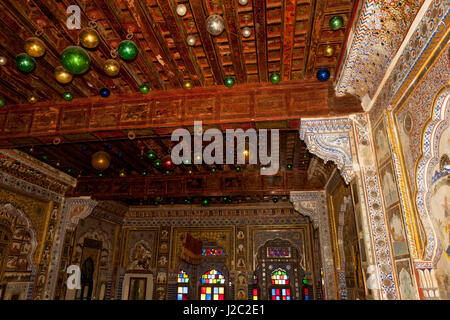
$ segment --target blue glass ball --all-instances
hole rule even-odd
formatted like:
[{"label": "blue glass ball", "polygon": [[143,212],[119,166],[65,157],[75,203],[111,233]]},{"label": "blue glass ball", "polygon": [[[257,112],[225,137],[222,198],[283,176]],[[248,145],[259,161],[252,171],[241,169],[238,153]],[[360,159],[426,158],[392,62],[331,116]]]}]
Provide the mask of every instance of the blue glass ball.
[{"label": "blue glass ball", "polygon": [[317,75],[316,75],[318,80],[322,82],[323,82],[327,81],[330,77],[330,71],[326,68],[322,68],[317,71]]},{"label": "blue glass ball", "polygon": [[106,88],[102,88],[100,91],[100,95],[105,98],[109,96],[110,94],[110,90]]}]

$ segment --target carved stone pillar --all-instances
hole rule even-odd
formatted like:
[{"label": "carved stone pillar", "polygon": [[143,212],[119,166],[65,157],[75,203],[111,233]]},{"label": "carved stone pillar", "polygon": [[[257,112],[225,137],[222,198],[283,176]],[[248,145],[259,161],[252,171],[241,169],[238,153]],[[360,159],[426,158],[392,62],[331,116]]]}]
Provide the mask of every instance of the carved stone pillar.
[{"label": "carved stone pillar", "polygon": [[51,254],[51,261],[47,281],[45,288],[44,299],[48,300],[53,298],[55,290],[58,273],[65,234],[68,229],[74,230],[76,227],[80,219],[83,219],[90,215],[97,203],[89,197],[80,197],[78,198],[65,198],[62,207]]},{"label": "carved stone pillar", "polygon": [[300,138],[304,140],[310,152],[321,158],[326,162],[331,160],[336,164],[346,183],[356,178],[361,204],[361,215],[363,226],[364,240],[368,263],[372,266],[371,270],[375,270],[371,278],[371,289],[375,299],[399,299],[398,288],[394,274],[394,261],[389,242],[390,241],[386,221],[384,205],[382,199],[382,193],[375,160],[375,154],[368,116],[364,114],[355,114],[348,117],[317,119],[301,119]]}]

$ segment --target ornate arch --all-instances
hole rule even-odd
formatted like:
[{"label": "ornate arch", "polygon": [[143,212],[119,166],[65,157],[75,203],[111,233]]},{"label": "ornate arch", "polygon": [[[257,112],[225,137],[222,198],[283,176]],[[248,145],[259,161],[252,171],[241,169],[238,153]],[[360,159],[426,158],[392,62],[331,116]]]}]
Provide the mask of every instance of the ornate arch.
[{"label": "ornate arch", "polygon": [[32,225],[31,221],[21,210],[17,209],[11,204],[7,203],[7,204],[0,205],[0,217],[4,217],[10,221],[12,226],[14,226],[14,222],[19,218],[26,223],[25,224],[26,229],[30,234],[31,238],[30,241],[31,245],[31,249],[27,256],[27,263],[31,268],[32,272],[36,270],[36,265],[33,260],[34,255],[38,245],[36,233]]},{"label": "ornate arch", "polygon": [[296,211],[311,218],[314,227],[319,229],[319,234],[321,254],[325,284],[325,291],[327,299],[336,299],[337,297],[335,288],[334,269],[333,257],[331,247],[329,228],[325,202],[325,193],[322,191],[294,191],[290,193],[290,200],[293,204]]},{"label": "ornate arch", "polygon": [[424,260],[430,261],[435,265],[442,253],[441,241],[439,235],[434,229],[431,219],[430,211],[431,195],[431,188],[433,175],[432,171],[439,161],[439,143],[442,133],[449,127],[450,105],[450,89],[448,86],[437,93],[430,119],[425,128],[422,139],[422,156],[418,163],[416,174],[416,178],[417,194],[416,198],[419,215],[423,223],[427,238],[427,245]]}]

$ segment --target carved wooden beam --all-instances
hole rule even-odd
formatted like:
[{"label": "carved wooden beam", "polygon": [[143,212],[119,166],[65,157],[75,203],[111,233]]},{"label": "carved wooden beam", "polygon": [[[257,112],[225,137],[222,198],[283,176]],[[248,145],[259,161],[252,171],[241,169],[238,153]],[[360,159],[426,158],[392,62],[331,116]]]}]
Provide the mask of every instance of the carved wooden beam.
[{"label": "carved wooden beam", "polygon": [[230,89],[221,87],[188,90],[178,89],[154,92],[144,96],[139,94],[113,96],[107,99],[96,97],[76,99],[70,102],[63,101],[50,104],[46,102],[23,106],[10,106],[0,110],[0,147],[8,147],[45,144],[50,144],[55,137],[59,137],[62,143],[67,143],[97,140],[127,139],[128,132],[134,130],[137,137],[157,135],[170,135],[175,128],[182,127],[192,128],[195,120],[202,120],[204,126],[215,126],[222,129],[233,128],[258,128],[298,129],[300,117],[310,116],[344,115],[362,111],[359,100],[353,97],[335,98],[331,87],[326,84],[315,82],[308,83],[290,82],[285,84],[252,86],[248,85],[237,86]]}]

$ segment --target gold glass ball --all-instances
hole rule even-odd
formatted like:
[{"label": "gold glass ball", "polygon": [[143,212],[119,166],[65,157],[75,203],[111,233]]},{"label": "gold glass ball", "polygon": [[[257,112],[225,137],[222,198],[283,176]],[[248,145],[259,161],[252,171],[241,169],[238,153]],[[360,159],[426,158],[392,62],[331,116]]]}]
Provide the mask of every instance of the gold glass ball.
[{"label": "gold glass ball", "polygon": [[38,100],[36,96],[32,95],[33,96],[29,96],[28,99],[27,99],[30,104],[33,104],[37,102]]},{"label": "gold glass ball", "polygon": [[62,84],[66,84],[71,82],[73,78],[72,74],[63,67],[61,66],[59,66],[55,68],[54,74],[55,78],[58,82]]},{"label": "gold glass ball", "polygon": [[100,38],[98,33],[95,29],[91,28],[86,28],[82,29],[79,35],[80,43],[81,43],[83,47],[90,49],[96,48],[99,44],[100,42]]},{"label": "gold glass ball", "polygon": [[192,89],[193,85],[191,81],[186,81],[183,83],[183,87],[188,90],[191,89]]},{"label": "gold glass ball", "polygon": [[92,155],[91,162],[91,163],[94,169],[101,170],[101,171],[106,169],[109,167],[111,158],[109,154],[103,151],[98,151]]},{"label": "gold glass ball", "polygon": [[25,42],[24,48],[27,54],[35,58],[43,56],[45,53],[45,45],[43,41],[38,38],[34,37],[27,39]]},{"label": "gold glass ball", "polygon": [[113,77],[119,74],[120,70],[120,65],[117,61],[113,59],[108,59],[110,60],[105,61],[104,66],[104,70],[107,75]]},{"label": "gold glass ball", "polygon": [[0,66],[2,66],[6,65],[7,61],[7,58],[3,56],[0,56]]},{"label": "gold glass ball", "polygon": [[323,52],[324,56],[329,57],[333,56],[335,51],[334,47],[331,45],[326,45],[324,48]]}]

